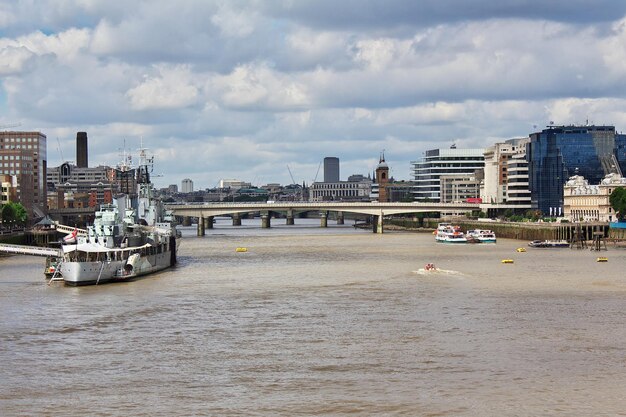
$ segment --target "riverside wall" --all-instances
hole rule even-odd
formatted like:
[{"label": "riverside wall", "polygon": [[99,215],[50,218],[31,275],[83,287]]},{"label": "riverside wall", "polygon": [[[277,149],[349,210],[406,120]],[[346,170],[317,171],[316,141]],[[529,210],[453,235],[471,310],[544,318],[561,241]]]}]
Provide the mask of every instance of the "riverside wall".
[{"label": "riverside wall", "polygon": [[[447,222],[460,226],[463,231],[474,229],[486,229],[493,230],[499,238],[508,238],[528,241],[537,240],[572,240],[579,232],[584,240],[590,241],[594,239],[594,233],[601,232],[603,239],[626,240],[626,229],[611,229],[607,222],[587,223],[547,223],[525,222],[512,222],[500,221],[488,222],[465,219],[455,219]],[[435,230],[441,219],[392,219],[386,220],[384,224],[410,230]]]}]

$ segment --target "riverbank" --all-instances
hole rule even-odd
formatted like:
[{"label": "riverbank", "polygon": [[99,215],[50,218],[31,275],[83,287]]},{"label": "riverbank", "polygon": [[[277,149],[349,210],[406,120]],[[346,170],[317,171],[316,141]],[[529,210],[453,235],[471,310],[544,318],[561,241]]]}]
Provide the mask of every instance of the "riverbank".
[{"label": "riverbank", "polygon": [[[456,219],[449,222],[460,226],[463,231],[474,229],[486,229],[493,230],[498,237],[527,241],[538,240],[580,240],[588,243],[593,241],[596,233],[608,244],[626,247],[626,229],[618,229],[610,228],[608,223],[604,222],[586,223],[551,223],[529,222],[482,221],[467,219]],[[383,228],[388,231],[407,231],[433,233],[441,219],[387,219]]]}]

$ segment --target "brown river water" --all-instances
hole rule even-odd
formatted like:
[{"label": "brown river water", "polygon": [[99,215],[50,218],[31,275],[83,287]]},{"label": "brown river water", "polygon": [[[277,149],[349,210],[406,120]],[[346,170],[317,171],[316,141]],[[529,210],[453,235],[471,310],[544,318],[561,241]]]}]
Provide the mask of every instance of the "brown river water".
[{"label": "brown river water", "polygon": [[[471,245],[436,244],[432,235],[406,232],[377,235],[348,226],[320,229],[318,221],[296,220],[296,226],[286,226],[274,219],[272,229],[260,229],[252,220],[235,229],[224,220],[200,239],[193,228],[184,228],[177,267],[133,282],[76,288],[56,283],[47,286],[43,276],[43,258],[14,256],[0,258],[0,416],[365,416],[626,416],[626,249],[613,248],[601,253],[585,250],[528,248],[526,254],[515,251],[528,242],[500,239],[497,244]],[[427,273],[420,269],[431,261],[441,270]],[[607,256],[608,262],[596,263],[597,256]],[[247,247],[246,253],[235,252],[236,247]],[[502,264],[501,259],[513,259],[513,264]]]}]

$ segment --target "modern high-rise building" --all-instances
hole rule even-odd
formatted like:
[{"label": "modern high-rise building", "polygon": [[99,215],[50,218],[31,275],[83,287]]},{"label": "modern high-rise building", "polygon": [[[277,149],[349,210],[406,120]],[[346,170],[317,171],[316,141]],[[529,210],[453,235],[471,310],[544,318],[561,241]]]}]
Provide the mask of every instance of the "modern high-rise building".
[{"label": "modern high-rise building", "polygon": [[530,138],[517,138],[494,144],[487,148],[484,153],[485,159],[484,178],[481,188],[481,195],[482,203],[497,207],[516,208],[511,206],[517,206],[521,209],[530,209],[530,192],[528,186],[528,178],[526,157],[526,145]]},{"label": "modern high-rise building", "polygon": [[185,178],[187,179],[183,179],[181,185],[181,192],[184,193],[192,193],[193,191],[193,182],[191,179]]},{"label": "modern high-rise building", "polygon": [[47,198],[46,187],[47,155],[47,139],[45,135],[39,132],[4,131],[0,133],[0,174],[9,175],[15,178],[18,185],[16,192],[18,201],[23,205],[31,217],[43,217],[46,213],[46,202]]},{"label": "modern high-rise building", "polygon": [[621,177],[626,168],[626,135],[617,133],[614,126],[598,126],[592,125],[574,126],[550,126],[540,132],[531,133],[527,151],[529,181],[532,207],[537,208],[545,214],[549,214],[562,209],[563,203],[563,186],[569,178],[575,175],[583,176],[591,184],[599,184],[607,174],[616,173]]},{"label": "modern high-rise building", "polygon": [[426,151],[420,161],[411,161],[415,185],[413,190],[414,200],[419,201],[428,200],[437,202],[442,201],[442,179],[447,190],[446,197],[452,199],[470,195],[474,197],[479,197],[479,185],[475,171],[484,169],[484,149],[457,149],[454,145],[448,149],[435,149]]},{"label": "modern high-rise building", "polygon": [[77,132],[76,141],[76,166],[79,168],[88,168],[88,140],[86,132]]},{"label": "modern high-rise building", "polygon": [[324,157],[324,183],[336,183],[340,181],[340,167],[339,158],[335,157]]},{"label": "modern high-rise building", "polygon": [[523,147],[519,147],[507,161],[507,179],[506,202],[507,205],[519,207],[521,209],[531,209],[531,196],[529,187],[528,164],[526,157],[525,144]]}]

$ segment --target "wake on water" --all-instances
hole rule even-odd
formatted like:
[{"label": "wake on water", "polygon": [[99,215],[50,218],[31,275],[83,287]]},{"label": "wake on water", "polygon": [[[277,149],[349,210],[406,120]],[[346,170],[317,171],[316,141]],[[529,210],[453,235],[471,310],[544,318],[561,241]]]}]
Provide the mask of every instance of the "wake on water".
[{"label": "wake on water", "polygon": [[462,276],[463,274],[462,272],[453,270],[449,270],[438,268],[428,270],[423,268],[417,269],[419,270],[413,271],[413,272],[420,275],[451,275]]}]

